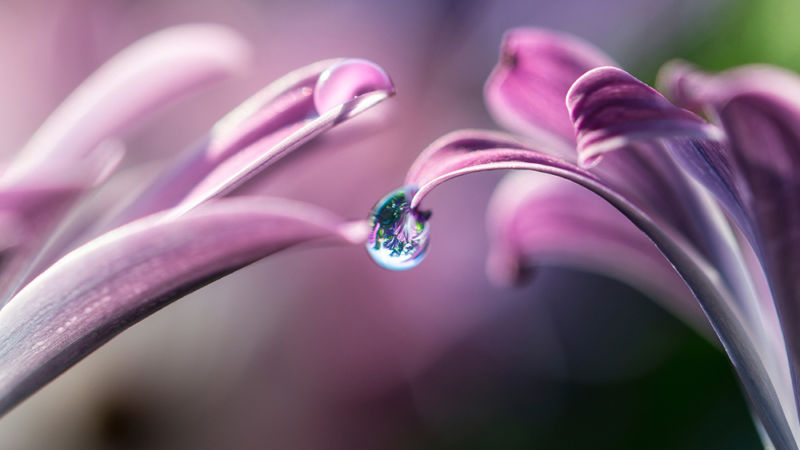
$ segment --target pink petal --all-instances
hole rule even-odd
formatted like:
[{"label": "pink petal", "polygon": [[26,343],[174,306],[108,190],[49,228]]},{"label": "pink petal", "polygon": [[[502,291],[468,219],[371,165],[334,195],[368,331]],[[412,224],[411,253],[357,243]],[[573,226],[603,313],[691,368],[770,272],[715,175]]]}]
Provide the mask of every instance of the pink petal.
[{"label": "pink petal", "polygon": [[155,215],[127,225],[106,234],[68,254],[22,289],[0,312],[0,411],[4,413],[45,384],[123,330],[169,303],[222,276],[268,255],[297,244],[322,240],[341,243],[362,243],[367,232],[363,223],[349,224],[321,209],[286,200],[257,198],[239,198],[215,202],[179,217],[168,219],[163,215]]},{"label": "pink petal", "polygon": [[589,44],[573,36],[535,28],[520,28],[507,31],[502,44],[500,60],[487,81],[484,91],[485,102],[496,121],[505,127],[536,139],[558,149],[565,157],[573,154],[575,135],[564,102],[568,89],[576,79],[592,68],[615,64],[611,59]]},{"label": "pink petal", "polygon": [[638,231],[622,214],[587,190],[566,181],[540,174],[514,173],[506,176],[496,190],[490,202],[487,214],[492,245],[487,268],[495,280],[514,283],[519,275],[530,271],[538,264],[563,264],[615,277],[648,293],[681,318],[706,333],[710,332],[704,316],[693,296],[675,271],[646,236]]},{"label": "pink petal", "polygon": [[783,406],[776,392],[783,391],[785,379],[775,374],[770,355],[765,355],[762,336],[752,322],[753,318],[742,314],[737,299],[719,273],[693,241],[671,226],[669,208],[660,216],[651,216],[636,203],[627,197],[629,191],[619,191],[616,186],[624,187],[624,183],[618,179],[612,184],[601,174],[591,173],[569,162],[549,155],[534,148],[524,149],[506,147],[507,139],[500,139],[497,146],[477,147],[474,142],[491,143],[492,135],[470,130],[459,135],[467,145],[459,145],[458,140],[445,137],[437,141],[446,145],[425,150],[414,166],[416,172],[407,180],[418,189],[411,202],[412,207],[418,208],[423,198],[434,188],[445,181],[461,175],[490,170],[524,169],[551,174],[573,182],[591,191],[621,212],[654,243],[687,284],[699,302],[727,352],[740,374],[743,385],[749,395],[758,400],[753,402],[756,412],[776,445],[780,446],[794,441]]},{"label": "pink petal", "polygon": [[756,224],[757,237],[750,239],[767,274],[786,338],[795,379],[800,371],[800,302],[800,232],[800,130],[800,79],[796,74],[777,68],[766,66],[746,66],[716,75],[705,74],[686,64],[672,63],[662,70],[660,80],[670,95],[688,106],[704,110],[723,127],[730,143],[728,150],[751,193],[749,204]]},{"label": "pink petal", "polygon": [[68,97],[33,136],[12,168],[12,172],[52,163],[52,157],[65,161],[75,160],[95,148],[108,137],[118,133],[162,105],[201,86],[241,70],[246,62],[249,52],[248,45],[232,30],[216,25],[195,24],[178,26],[152,34],[128,47],[103,65]]},{"label": "pink petal", "polygon": [[116,220],[118,224],[177,204],[181,201],[188,210],[207,199],[228,193],[282,157],[320,134],[374,106],[394,94],[394,88],[388,76],[380,67],[368,61],[351,59],[322,61],[297,70],[274,82],[239,106],[214,125],[208,139],[184,155],[173,168],[166,172]]}]

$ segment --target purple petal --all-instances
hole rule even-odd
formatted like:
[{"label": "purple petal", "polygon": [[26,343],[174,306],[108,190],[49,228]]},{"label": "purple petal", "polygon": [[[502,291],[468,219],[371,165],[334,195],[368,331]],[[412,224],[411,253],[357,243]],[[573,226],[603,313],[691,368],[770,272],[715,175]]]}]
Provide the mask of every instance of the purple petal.
[{"label": "purple petal", "polygon": [[6,412],[29,395],[123,330],[174,300],[232,271],[285,248],[305,242],[325,240],[336,242],[363,242],[367,231],[363,223],[349,224],[323,210],[295,202],[257,198],[241,198],[218,201],[179,217],[166,219],[164,215],[154,215],[112,231],[68,254],[20,291],[0,312],[0,412]]},{"label": "purple petal", "polygon": [[590,71],[575,82],[568,95],[567,103],[578,134],[579,160],[582,164],[599,164],[594,172],[600,174],[651,215],[675,217],[671,224],[689,237],[724,274],[736,292],[741,307],[758,315],[751,282],[741,284],[742,279],[749,277],[738,253],[738,244],[729,236],[724,238],[715,223],[715,205],[703,199],[704,193],[682,174],[684,170],[712,193],[720,202],[739,228],[749,237],[753,236],[753,227],[745,200],[749,194],[735,171],[723,145],[715,140],[722,136],[719,130],[690,112],[674,106],[656,91],[620,69],[604,67]]},{"label": "purple petal", "polygon": [[[671,226],[670,222],[651,216],[598,174],[591,173],[571,163],[534,149],[507,148],[505,138],[494,147],[478,148],[473,145],[459,145],[456,139],[441,138],[445,146],[427,149],[414,165],[415,174],[407,180],[419,188],[410,205],[417,208],[422,200],[434,187],[451,178],[471,173],[490,170],[524,169],[547,173],[569,180],[590,190],[616,208],[656,244],[659,250],[677,271],[695,295],[739,373],[744,387],[754,401],[754,408],[776,446],[790,446],[794,441],[786,418],[792,415],[786,413],[776,391],[784,392],[783,377],[776,373],[769,355],[764,355],[765,350],[761,335],[737,308],[737,300],[715,267],[694,244]],[[492,136],[476,131],[461,133],[461,138],[470,143],[480,141],[491,142]]]},{"label": "purple petal", "polygon": [[495,280],[515,283],[521,274],[530,273],[535,265],[542,263],[563,264],[615,277],[650,294],[667,308],[699,330],[709,333],[708,324],[694,297],[675,271],[658,251],[651,241],[618,211],[589,191],[576,185],[557,178],[533,173],[514,173],[506,176],[495,191],[488,208],[489,232],[492,244],[487,269]]},{"label": "purple petal", "polygon": [[567,106],[577,134],[579,158],[581,164],[589,165],[605,152],[623,147],[632,141],[668,137],[692,137],[716,140],[723,138],[721,132],[715,127],[690,112],[672,105],[656,91],[621,69],[610,67],[601,67],[585,73],[573,84],[566,96]]},{"label": "purple petal", "polygon": [[53,158],[66,161],[76,159],[95,148],[108,137],[116,134],[162,105],[201,86],[241,70],[247,60],[249,48],[239,35],[229,29],[215,25],[183,25],[157,32],[131,45],[103,65],[68,97],[34,135],[10,170],[14,171],[51,163]]},{"label": "purple petal", "polygon": [[567,91],[576,79],[592,68],[615,64],[612,60],[597,49],[580,39],[567,35],[534,28],[519,28],[507,32],[502,43],[499,63],[488,79],[484,90],[485,102],[496,121],[503,126],[559,148],[565,157],[573,153],[575,134],[564,103]]},{"label": "purple petal", "polygon": [[[377,66],[367,61],[332,59],[318,62],[294,71],[267,86],[218,121],[200,144],[188,149],[177,161],[129,205],[116,215],[98,223],[91,229],[81,234],[66,234],[51,245],[37,260],[37,267],[46,266],[68,249],[102,232],[144,216],[181,204],[173,213],[178,215],[210,199],[227,193],[282,157],[314,137],[376,105],[394,93],[394,88],[388,76]],[[335,105],[319,114],[318,110],[325,106],[313,104],[314,92],[326,99],[343,99],[344,103]],[[38,269],[31,268],[29,277],[34,277]],[[319,82],[324,74],[327,81]]]},{"label": "purple petal", "polygon": [[[204,85],[240,70],[245,62],[248,46],[234,31],[215,25],[184,25],[161,31],[138,41],[109,60],[72,93],[45,122],[32,138],[12,165],[4,172],[0,187],[4,201],[0,206],[6,214],[14,214],[9,208],[20,207],[26,209],[17,213],[21,221],[30,218],[25,224],[25,240],[4,255],[4,269],[0,279],[0,304],[6,300],[11,280],[19,279],[30,258],[38,252],[45,236],[71,209],[83,193],[101,182],[114,171],[123,155],[123,148],[108,139],[155,109]],[[9,201],[17,194],[24,196],[18,201]],[[35,211],[36,204],[46,209]]]},{"label": "purple petal", "polygon": [[246,101],[212,127],[209,139],[187,153],[174,167],[159,178],[115,223],[122,223],[180,203],[189,209],[208,199],[228,193],[280,158],[318,135],[374,106],[394,94],[394,88],[388,76],[380,67],[368,61],[351,59],[322,61],[297,70],[270,85]]},{"label": "purple petal", "polygon": [[687,65],[673,63],[662,70],[661,78],[671,95],[691,106],[704,109],[723,126],[730,143],[729,151],[736,163],[739,172],[746,181],[752,195],[749,203],[757,226],[761,263],[765,266],[790,351],[795,379],[800,371],[800,317],[800,232],[800,130],[800,78],[784,70],[765,66],[748,66],[713,76],[696,71]]}]

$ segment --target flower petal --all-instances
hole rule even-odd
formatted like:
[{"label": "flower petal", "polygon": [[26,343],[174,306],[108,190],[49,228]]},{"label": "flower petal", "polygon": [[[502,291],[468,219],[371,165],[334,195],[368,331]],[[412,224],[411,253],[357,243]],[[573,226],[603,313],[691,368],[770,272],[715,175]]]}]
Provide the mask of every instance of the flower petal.
[{"label": "flower petal", "polygon": [[569,88],[576,79],[592,68],[614,64],[612,60],[600,51],[582,40],[568,35],[535,28],[520,28],[507,31],[501,46],[500,60],[487,81],[484,91],[485,102],[496,121],[505,127],[536,139],[559,149],[565,157],[574,153],[575,134],[563,102]]},{"label": "flower petal", "polygon": [[[179,97],[241,69],[245,62],[249,47],[237,33],[218,25],[183,25],[157,32],[131,45],[103,65],[70,95],[36,132],[19,156],[4,172],[0,187],[4,201],[0,206],[6,215],[15,214],[25,222],[24,239],[4,254],[4,269],[0,279],[0,305],[7,301],[13,280],[21,279],[20,271],[25,271],[29,260],[40,250],[45,236],[71,209],[84,193],[106,179],[115,170],[123,155],[123,149],[110,138],[154,110]],[[25,202],[9,200],[19,195]],[[8,208],[24,208],[18,212]],[[47,209],[36,210],[37,205]]]},{"label": "flower petal", "polygon": [[[271,84],[239,106],[215,124],[208,138],[198,146],[189,150],[171,169],[167,171],[115,221],[119,224],[182,203],[188,210],[208,199],[228,192],[296,148],[338,124],[351,118],[379,103],[394,94],[394,85],[379,66],[364,60],[337,59],[321,61],[297,70]],[[334,105],[335,100],[344,102]]]},{"label": "flower petal", "polygon": [[494,279],[514,283],[519,275],[530,272],[534,265],[542,263],[565,264],[617,278],[648,293],[681,318],[705,334],[709,334],[708,324],[694,297],[675,271],[658,251],[656,247],[621,214],[606,202],[581,187],[558,178],[535,173],[516,172],[505,176],[490,200],[487,214],[491,248],[487,269]]},{"label": "flower petal", "polygon": [[621,69],[613,67],[601,67],[589,71],[576,80],[567,93],[566,100],[570,117],[576,129],[580,164],[590,165],[593,160],[607,151],[622,147],[632,141],[657,137],[693,137],[717,140],[722,138],[721,132],[715,127],[688,111],[674,106],[656,91]]},{"label": "flower petal", "polygon": [[42,164],[51,164],[53,158],[64,161],[74,160],[96,147],[108,137],[116,134],[160,106],[201,86],[241,70],[248,58],[249,47],[236,32],[218,25],[195,24],[178,26],[160,31],[144,38],[125,49],[103,65],[70,95],[36,132],[6,175],[34,170]]},{"label": "flower petal", "polygon": [[684,170],[715,196],[745,235],[752,238],[754,231],[745,200],[748,194],[722,144],[714,140],[721,137],[720,130],[688,111],[674,106],[656,91],[622,70],[611,67],[601,67],[590,71],[577,80],[568,93],[567,104],[578,134],[579,161],[583,164],[597,164],[593,172],[600,175],[650,215],[668,220],[689,239],[720,271],[733,290],[739,307],[747,317],[755,317],[754,329],[761,329],[761,315],[751,275],[747,270],[738,244],[714,202],[706,200],[703,189],[684,175]]},{"label": "flower petal", "polygon": [[[82,234],[64,234],[57,242],[53,242],[37,258],[37,267],[51,263],[66,251],[105,231],[145,216],[181,204],[170,213],[179,215],[214,197],[224,195],[299,146],[342,122],[354,117],[393,95],[394,86],[381,67],[364,60],[354,59],[332,59],[318,62],[294,71],[267,86],[218,121],[200,144],[190,148],[171,166],[129,204],[101,220]],[[321,106],[314,101],[315,92],[322,101]],[[36,275],[36,268],[31,267],[29,279]],[[333,105],[336,100],[345,103]],[[326,80],[319,80],[325,74]]]},{"label": "flower petal", "polygon": [[[786,418],[794,416],[783,408],[794,406],[783,404],[775,391],[783,392],[786,387],[781,383],[786,380],[774,372],[771,359],[759,344],[763,342],[736,307],[737,302],[721,275],[694,245],[672,227],[670,222],[651,216],[600,176],[568,162],[534,149],[506,148],[504,139],[495,147],[478,148],[470,145],[459,145],[457,139],[445,139],[438,140],[446,145],[424,151],[419,162],[414,163],[417,172],[406,180],[419,188],[411,201],[411,207],[418,208],[423,198],[434,188],[445,181],[461,175],[490,170],[524,169],[555,175],[578,184],[590,190],[616,208],[655,243],[659,250],[677,271],[695,295],[739,373],[744,389],[751,397],[757,414],[776,446],[792,448],[794,440]],[[491,142],[491,136],[477,131],[459,133],[469,143],[481,140]]]},{"label": "flower petal", "polygon": [[287,247],[310,241],[362,242],[367,234],[363,223],[349,224],[323,210],[295,202],[257,198],[225,199],[206,205],[188,214],[167,220],[163,215],[154,215],[112,231],[68,254],[20,291],[0,312],[0,413],[6,412],[29,395],[123,330],[174,300],[228,273]]},{"label": "flower petal", "polygon": [[795,380],[800,372],[800,303],[800,232],[800,130],[800,77],[781,69],[764,66],[747,66],[714,76],[697,71],[684,64],[674,63],[663,68],[660,78],[672,96],[691,106],[704,109],[724,128],[730,142],[729,151],[737,166],[738,171],[746,181],[752,196],[749,203],[758,231],[757,251],[766,271],[790,351]]}]

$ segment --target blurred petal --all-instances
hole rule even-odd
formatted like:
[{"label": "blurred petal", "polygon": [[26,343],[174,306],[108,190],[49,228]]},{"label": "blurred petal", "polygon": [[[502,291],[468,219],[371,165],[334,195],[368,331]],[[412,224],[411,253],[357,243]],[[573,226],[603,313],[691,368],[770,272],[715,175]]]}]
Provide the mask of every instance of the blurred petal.
[{"label": "blurred petal", "polygon": [[709,336],[708,324],[694,297],[675,271],[658,251],[651,241],[618,211],[589,191],[569,182],[541,174],[519,172],[506,175],[496,190],[490,202],[487,214],[492,245],[487,269],[495,280],[514,283],[520,274],[530,273],[537,264],[557,263],[584,269],[617,278],[648,293],[679,317]]},{"label": "blurred petal", "polygon": [[[25,221],[24,239],[4,255],[5,263],[0,280],[0,304],[4,303],[15,286],[14,280],[24,281],[20,271],[26,270],[28,260],[40,250],[46,234],[66,215],[85,192],[105,180],[116,168],[125,151],[110,138],[154,110],[183,95],[241,69],[245,62],[248,46],[235,32],[217,25],[183,25],[155,33],[133,44],[108,61],[75,90],[43,124],[0,180],[0,196],[4,199],[0,207],[8,214],[17,214],[19,220]],[[24,196],[25,201],[12,201],[13,196]],[[11,208],[22,208],[15,212]]]},{"label": "blurred petal", "polygon": [[228,273],[268,255],[297,244],[324,239],[336,242],[362,242],[367,233],[362,223],[349,224],[323,210],[295,202],[257,198],[239,198],[211,203],[188,214],[170,219],[162,215],[151,216],[112,231],[68,254],[20,291],[0,312],[0,411],[6,412],[26,397],[126,328],[174,300]]},{"label": "blurred petal", "polygon": [[490,143],[494,134],[485,134],[479,131],[459,133],[468,145],[459,145],[458,139],[442,138],[433,145],[444,145],[425,150],[414,165],[415,173],[406,180],[419,189],[410,202],[412,207],[418,208],[423,198],[434,188],[443,182],[457,176],[489,170],[523,169],[552,174],[576,183],[593,192],[616,208],[653,241],[664,256],[673,266],[695,295],[739,373],[745,389],[753,399],[757,414],[777,446],[788,446],[794,442],[786,417],[793,417],[785,411],[776,391],[783,391],[783,386],[775,386],[784,379],[769,376],[772,369],[770,356],[764,354],[761,338],[736,307],[737,302],[721,275],[694,245],[672,227],[669,222],[649,215],[623,193],[615,189],[600,175],[589,172],[573,164],[534,149],[507,148],[505,138],[498,141],[497,145],[479,149],[473,143],[479,141]]},{"label": "blurred petal", "polygon": [[500,60],[487,81],[484,91],[485,102],[496,121],[503,126],[558,148],[564,157],[569,156],[574,152],[575,133],[564,105],[564,100],[568,90],[575,80],[589,70],[599,66],[615,65],[613,61],[599,50],[579,39],[568,35],[534,28],[519,28],[507,32],[502,43]]},{"label": "blurred petal", "polygon": [[119,53],[103,65],[72,93],[47,120],[31,139],[11,169],[11,174],[37,167],[42,163],[52,163],[52,158],[68,162],[93,149],[108,137],[118,133],[155,109],[199,87],[241,70],[246,62],[249,51],[248,46],[238,34],[231,30],[217,25],[195,25],[178,26],[155,33],[142,39]]}]

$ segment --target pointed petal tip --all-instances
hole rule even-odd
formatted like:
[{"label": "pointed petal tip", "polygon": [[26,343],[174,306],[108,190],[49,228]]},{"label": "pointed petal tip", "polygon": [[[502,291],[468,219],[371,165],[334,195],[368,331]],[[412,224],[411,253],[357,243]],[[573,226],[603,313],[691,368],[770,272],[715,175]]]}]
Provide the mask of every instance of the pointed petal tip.
[{"label": "pointed petal tip", "polygon": [[572,83],[582,74],[593,67],[615,64],[612,60],[590,44],[574,36],[535,28],[517,28],[509,31],[504,35],[498,63],[485,83],[484,90],[485,105],[496,122],[507,128],[539,140],[549,146],[562,149],[562,154],[572,155],[575,136],[564,103],[564,97]]}]

